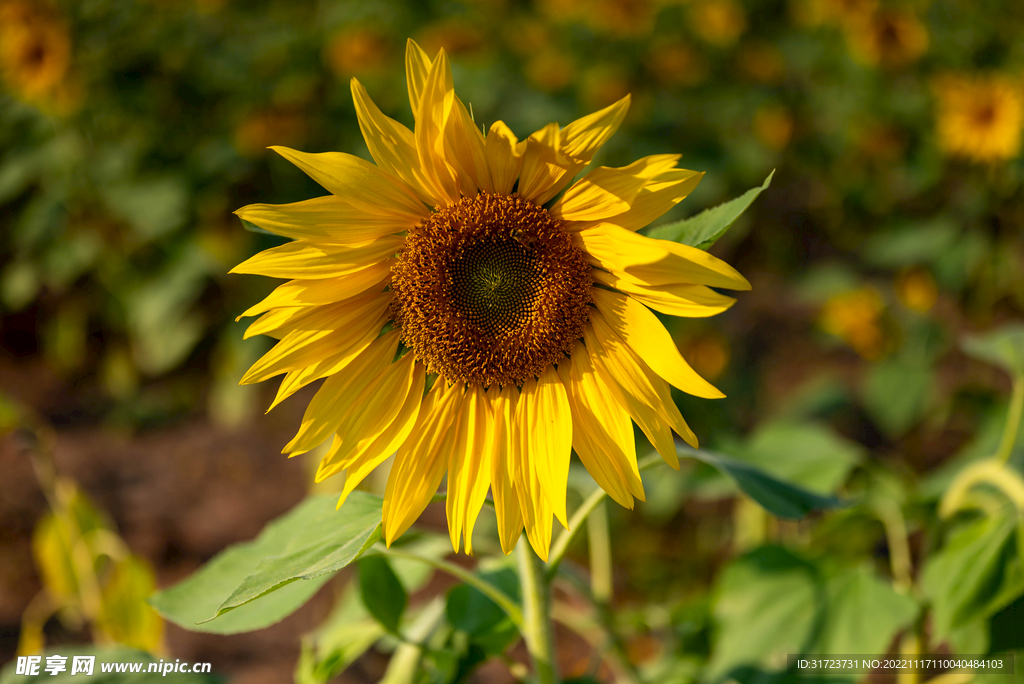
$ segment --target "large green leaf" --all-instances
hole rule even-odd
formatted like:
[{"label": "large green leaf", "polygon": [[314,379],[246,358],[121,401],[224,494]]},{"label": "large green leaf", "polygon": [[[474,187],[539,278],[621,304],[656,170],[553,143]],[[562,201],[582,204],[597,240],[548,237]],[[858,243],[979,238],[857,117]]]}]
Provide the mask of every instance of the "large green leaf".
[{"label": "large green leaf", "polygon": [[863,385],[863,405],[876,424],[892,438],[903,434],[925,415],[934,395],[933,386],[933,374],[927,364],[904,357],[883,360],[871,368]]},{"label": "large green leaf", "polygon": [[647,233],[647,237],[674,241],[702,249],[708,249],[716,242],[763,191],[769,187],[775,171],[771,172],[760,187],[750,189],[741,196],[686,219],[652,228]]},{"label": "large green leaf", "polygon": [[704,450],[697,450],[687,447],[679,447],[678,451],[681,456],[692,458],[711,465],[736,483],[741,490],[770,512],[782,518],[801,518],[816,510],[841,507],[847,504],[836,497],[817,494],[790,483],[779,480],[758,467],[749,463]]},{"label": "large green leaf", "polygon": [[938,640],[945,639],[956,629],[980,618],[988,618],[1024,594],[1024,554],[1017,548],[1020,522],[1012,506],[1006,506],[999,514],[981,518],[961,527],[951,535],[946,545],[930,558],[923,571],[922,585],[933,609],[933,629]]},{"label": "large green leaf", "polygon": [[[486,653],[500,654],[519,636],[514,624],[499,606],[477,589],[465,584],[459,584],[449,592],[446,604],[446,616],[453,626],[468,633],[471,641],[481,647]],[[518,601],[520,591],[518,575],[515,569],[507,562],[501,561],[498,565],[479,569],[478,574],[486,581],[494,585],[512,599]]]},{"label": "large green leaf", "polygon": [[815,567],[783,547],[767,546],[756,549],[734,561],[721,573],[715,595],[713,613],[716,628],[713,635],[711,656],[704,681],[716,681],[738,666],[751,665],[777,670],[785,669],[787,655],[804,652],[813,640],[819,618],[817,607],[823,598],[823,585]]},{"label": "large green leaf", "polygon": [[1024,324],[1015,323],[1006,325],[981,335],[969,335],[962,342],[963,351],[971,356],[1004,368],[1013,376],[1024,374]]},{"label": "large green leaf", "polygon": [[[40,663],[39,673],[35,675],[16,674],[17,660],[8,663],[0,673],[0,684],[75,684],[83,681],[92,684],[145,684],[155,681],[165,681],[177,684],[214,684],[224,680],[212,673],[167,673],[146,672],[151,664],[162,666],[154,656],[146,652],[123,646],[117,646],[108,648],[96,647],[62,646],[45,652]],[[74,656],[95,656],[91,677],[82,672],[72,673]],[[63,672],[51,674],[46,671],[47,656],[58,656],[65,657]],[[117,672],[104,672],[105,665],[108,669],[115,669],[119,666],[127,671]],[[139,668],[134,672],[129,671],[134,668]]]},{"label": "large green leaf", "polygon": [[359,592],[351,588],[336,604],[330,616],[311,634],[303,638],[302,648],[295,672],[296,684],[324,684],[333,679],[367,651],[375,642],[387,633],[378,621],[368,614],[360,599]]},{"label": "large green leaf", "polygon": [[371,615],[392,634],[398,634],[402,616],[408,603],[408,596],[404,588],[385,557],[379,554],[364,556],[359,562],[359,583],[362,602]]},{"label": "large green leaf", "polygon": [[863,566],[829,578],[826,583],[826,619],[821,622],[821,630],[811,651],[822,654],[876,654],[885,652],[896,632],[910,624],[917,615],[919,608],[915,600],[908,595],[896,592],[889,583],[879,579],[869,567]]},{"label": "large green leaf", "polygon": [[358,490],[351,494],[341,510],[336,510],[335,495],[310,497],[287,514],[269,524],[254,541],[236,545],[223,552],[189,578],[151,598],[150,603],[165,617],[186,629],[226,634],[248,631],[265,627],[284,618],[306,602],[333,573],[352,562],[380,538],[382,499]]},{"label": "large green leaf", "polygon": [[862,449],[857,445],[842,438],[826,427],[813,422],[793,421],[775,421],[765,424],[752,434],[740,456],[744,461],[760,467],[774,476],[821,494],[831,493],[844,482],[851,469],[860,462]]}]

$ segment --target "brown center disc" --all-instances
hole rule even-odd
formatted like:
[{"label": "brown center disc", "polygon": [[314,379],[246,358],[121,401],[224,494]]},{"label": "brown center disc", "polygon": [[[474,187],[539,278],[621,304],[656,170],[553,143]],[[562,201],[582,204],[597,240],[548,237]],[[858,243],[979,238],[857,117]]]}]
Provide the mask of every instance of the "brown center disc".
[{"label": "brown center disc", "polygon": [[588,319],[592,283],[589,266],[582,251],[574,246],[562,223],[542,208],[518,197],[482,193],[473,198],[465,198],[433,214],[411,231],[392,271],[393,314],[404,341],[430,369],[450,380],[478,384],[521,384],[528,376],[537,375],[568,353]]}]

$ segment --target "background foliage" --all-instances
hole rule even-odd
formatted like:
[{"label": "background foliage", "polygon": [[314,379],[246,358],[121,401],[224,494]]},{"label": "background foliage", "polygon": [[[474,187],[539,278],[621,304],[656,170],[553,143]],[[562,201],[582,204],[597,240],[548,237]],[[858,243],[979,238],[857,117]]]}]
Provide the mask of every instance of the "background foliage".
[{"label": "background foliage", "polygon": [[[633,109],[597,162],[621,166],[644,154],[682,151],[684,165],[708,173],[694,194],[663,220],[670,223],[759,186],[774,168],[772,184],[712,249],[749,277],[755,289],[714,320],[671,321],[673,336],[691,363],[729,396],[718,403],[675,397],[709,453],[748,463],[820,496],[838,495],[854,503],[795,523],[775,518],[742,496],[708,463],[686,465],[681,475],[645,477],[648,501],[632,512],[610,508],[614,591],[587,614],[567,579],[558,619],[584,636],[563,635],[565,673],[666,682],[733,678],[743,682],[783,678],[785,653],[985,653],[1024,649],[1024,439],[1017,430],[1024,393],[1024,335],[1014,326],[1024,308],[1024,200],[1020,140],[1024,111],[1024,5],[1006,0],[553,0],[349,1],[159,0],[1,0],[0,5],[0,306],[3,310],[0,424],[57,424],[57,466],[61,432],[85,426],[126,435],[134,445],[156,430],[179,436],[189,425],[211,424],[233,436],[251,428],[267,398],[235,383],[266,342],[243,339],[234,318],[272,286],[226,270],[277,238],[244,231],[230,212],[248,202],[294,202],[323,192],[264,147],[271,144],[365,155],[347,84],[357,76],[385,112],[409,124],[402,58],[406,36],[452,55],[456,86],[480,123],[503,118],[521,137],[551,120],[563,123],[632,92]],[[90,494],[113,506],[115,495],[41,477],[51,501],[3,507],[8,549],[28,548],[27,524],[35,525],[36,580],[9,573],[8,635],[42,581],[50,611],[26,612],[21,649],[88,638],[159,651],[162,626],[137,603],[157,576],[168,585],[177,542],[133,554],[114,531],[131,516],[109,521],[89,501]],[[449,591],[394,560],[391,590],[367,591],[367,577],[388,575],[371,556],[359,561],[359,578],[338,584],[335,612],[304,641],[297,676],[302,682],[327,681],[361,657],[345,677],[376,682],[366,649],[400,653],[399,629],[437,640],[424,670],[433,682],[520,676],[515,664],[473,672],[482,660],[505,653],[516,636],[493,603],[463,585]],[[107,598],[89,603],[68,571],[69,540],[90,553],[76,561]],[[317,589],[299,581],[277,594],[277,620]],[[595,570],[581,541],[570,548],[577,567]],[[404,596],[401,606],[363,600],[361,594]],[[256,520],[256,527],[297,500],[286,490],[280,507]],[[224,455],[210,447],[193,457],[216,465]],[[3,459],[27,459],[10,436]],[[481,568],[500,587],[508,567]],[[231,612],[206,625],[230,633]],[[216,610],[247,573],[211,604]],[[16,639],[7,636],[3,659],[13,655]],[[591,650],[619,652],[602,663]],[[111,466],[97,453],[96,472]]]}]

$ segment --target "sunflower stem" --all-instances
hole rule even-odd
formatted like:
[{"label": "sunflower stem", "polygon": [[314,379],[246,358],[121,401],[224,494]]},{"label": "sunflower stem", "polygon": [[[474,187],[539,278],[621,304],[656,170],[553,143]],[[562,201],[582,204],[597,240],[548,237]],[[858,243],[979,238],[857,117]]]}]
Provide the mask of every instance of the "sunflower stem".
[{"label": "sunflower stem", "polygon": [[550,582],[546,574],[544,564],[525,540],[521,540],[517,549],[517,555],[524,611],[522,633],[531,659],[538,684],[560,684],[555,657],[551,608]]}]

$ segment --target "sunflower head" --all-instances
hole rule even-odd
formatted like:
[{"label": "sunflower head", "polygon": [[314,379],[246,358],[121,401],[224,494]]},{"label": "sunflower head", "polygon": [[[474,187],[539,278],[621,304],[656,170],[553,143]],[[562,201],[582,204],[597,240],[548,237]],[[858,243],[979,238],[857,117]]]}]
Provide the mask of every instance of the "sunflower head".
[{"label": "sunflower head", "polygon": [[445,51],[431,58],[411,40],[406,54],[408,90],[416,125],[412,131],[380,112],[356,79],[351,86],[361,129],[376,165],[342,152],[311,154],[275,147],[331,194],[289,205],[251,205],[237,211],[242,218],[292,241],[258,254],[234,269],[288,280],[243,316],[260,315],[246,333],[274,335],[280,342],[246,373],[243,383],[284,375],[274,405],[315,380],[324,379],[286,452],[295,456],[331,439],[316,480],[346,472],[342,500],[375,468],[395,453],[383,506],[385,540],[390,544],[414,522],[447,476],[447,510],[453,546],[471,551],[473,527],[489,490],[494,503],[502,548],[509,553],[524,528],[537,553],[546,558],[554,517],[567,524],[565,497],[570,457],[573,450],[603,489],[627,508],[645,494],[638,474],[632,424],[636,423],[667,461],[677,467],[674,434],[696,446],[696,438],[671,400],[670,385],[708,399],[723,396],[688,365],[651,309],[670,315],[697,317],[722,312],[734,302],[711,288],[747,289],[750,284],[727,264],[697,249],[641,236],[635,232],[673,207],[695,187],[702,174],[676,167],[678,155],[651,155],[622,168],[597,167],[573,182],[624,119],[629,97],[563,127],[552,123],[521,140],[500,120],[481,130],[455,92]]},{"label": "sunflower head", "polygon": [[4,79],[15,93],[30,101],[45,101],[55,99],[59,94],[70,66],[71,44],[67,30],[58,19],[30,4],[16,1],[0,3],[0,67]]},{"label": "sunflower head", "polygon": [[937,133],[940,148],[949,155],[963,157],[981,162],[995,162],[1013,158],[1019,153],[1021,142],[1021,128],[1024,121],[1024,98],[1018,85],[1001,75],[979,76],[947,75],[937,79],[934,88],[938,106],[937,119]]},{"label": "sunflower head", "polygon": [[904,66],[915,61],[925,53],[929,44],[929,35],[924,25],[912,11],[887,8],[846,21],[847,36],[852,54],[860,61],[871,66],[879,65],[892,68]]}]

